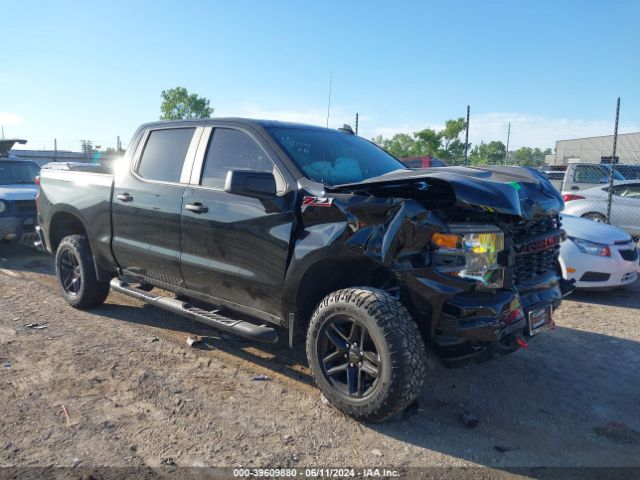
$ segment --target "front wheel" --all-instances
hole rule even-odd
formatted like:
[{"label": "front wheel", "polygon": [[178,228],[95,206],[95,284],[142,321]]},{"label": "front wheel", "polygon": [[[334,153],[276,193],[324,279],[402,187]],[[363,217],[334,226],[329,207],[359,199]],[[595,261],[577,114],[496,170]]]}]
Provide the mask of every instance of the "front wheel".
[{"label": "front wheel", "polygon": [[306,350],[309,364],[317,384],[325,396],[332,404],[345,413],[358,419],[373,421],[382,421],[403,410],[415,400],[419,393],[426,375],[426,352],[421,333],[404,306],[390,294],[381,290],[365,287],[341,289],[326,296],[312,314],[306,341]]},{"label": "front wheel", "polygon": [[55,259],[56,273],[63,296],[70,305],[79,309],[86,309],[103,303],[109,292],[109,282],[100,282],[97,278],[89,241],[84,235],[72,235],[63,238],[57,249]]}]

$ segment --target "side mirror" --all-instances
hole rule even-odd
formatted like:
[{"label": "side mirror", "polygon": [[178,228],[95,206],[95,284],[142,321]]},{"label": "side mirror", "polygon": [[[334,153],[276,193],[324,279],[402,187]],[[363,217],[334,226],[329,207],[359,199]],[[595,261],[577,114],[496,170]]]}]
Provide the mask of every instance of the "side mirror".
[{"label": "side mirror", "polygon": [[273,198],[276,194],[276,181],[274,175],[269,172],[260,172],[244,170],[228,170],[226,178],[224,191],[228,193],[244,196],[258,198]]}]

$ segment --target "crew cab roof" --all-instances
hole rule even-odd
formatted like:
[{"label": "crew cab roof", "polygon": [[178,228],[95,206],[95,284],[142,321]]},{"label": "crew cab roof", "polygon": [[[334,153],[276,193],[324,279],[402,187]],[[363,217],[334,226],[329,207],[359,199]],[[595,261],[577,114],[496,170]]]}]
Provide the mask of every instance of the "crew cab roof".
[{"label": "crew cab roof", "polygon": [[[284,128],[312,129],[317,130],[326,130],[326,128],[321,126],[272,120],[255,119],[236,117],[217,117],[215,118],[208,118],[181,120],[169,120],[150,122],[142,125],[140,128],[145,129],[161,127],[198,126],[204,126],[222,123],[243,124],[249,126],[257,126],[265,128],[271,128],[275,127]],[[341,130],[335,129],[329,129],[338,132]]]}]

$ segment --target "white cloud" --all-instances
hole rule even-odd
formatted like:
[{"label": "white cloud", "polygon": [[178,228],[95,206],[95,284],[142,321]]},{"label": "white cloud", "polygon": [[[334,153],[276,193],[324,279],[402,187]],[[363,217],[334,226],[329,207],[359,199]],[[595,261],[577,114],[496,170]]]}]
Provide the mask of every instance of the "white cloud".
[{"label": "white cloud", "polygon": [[[298,111],[292,110],[266,109],[254,104],[244,103],[236,110],[224,111],[217,109],[216,114],[222,116],[235,116],[262,119],[301,123],[320,126],[326,125],[327,121],[327,110],[312,108]],[[340,127],[344,124],[350,124],[355,130],[355,114],[347,112],[345,108],[340,106],[332,106],[330,111],[329,128],[336,128]],[[369,121],[369,117],[360,115],[360,121]]]},{"label": "white cloud", "polygon": [[[545,148],[549,147],[554,148],[557,140],[613,134],[613,120],[600,120],[590,121],[577,119],[557,118],[519,113],[491,112],[471,115],[470,122],[469,140],[473,144],[478,144],[482,141],[487,142],[494,140],[499,140],[506,143],[507,139],[508,124],[511,123],[510,150],[525,146]],[[425,128],[441,129],[443,125],[415,124],[403,124],[396,126],[381,126],[373,129],[373,135],[381,134],[388,137],[398,133],[412,133]],[[640,125],[620,125],[620,133],[640,131]]]},{"label": "white cloud", "polygon": [[371,130],[367,130],[363,132],[363,135],[367,137],[374,137],[380,135],[387,137],[391,137],[398,133],[412,134],[421,130],[428,128],[438,131],[444,128],[444,124],[411,124],[408,123],[391,127],[377,127]]},{"label": "white cloud", "polygon": [[16,125],[22,123],[23,120],[22,117],[15,113],[7,112],[0,112],[0,124],[3,125]]}]

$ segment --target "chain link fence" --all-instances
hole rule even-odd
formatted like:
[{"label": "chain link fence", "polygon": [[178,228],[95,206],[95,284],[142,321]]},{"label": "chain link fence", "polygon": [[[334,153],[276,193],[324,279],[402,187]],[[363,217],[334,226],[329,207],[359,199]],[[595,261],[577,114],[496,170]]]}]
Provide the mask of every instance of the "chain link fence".
[{"label": "chain link fence", "polygon": [[550,157],[549,168],[551,172],[564,172],[562,180],[554,182],[557,188],[562,191],[566,204],[565,211],[571,214],[611,224],[624,230],[637,240],[640,239],[640,132],[618,135],[614,146],[615,135],[558,141],[555,154]]}]

